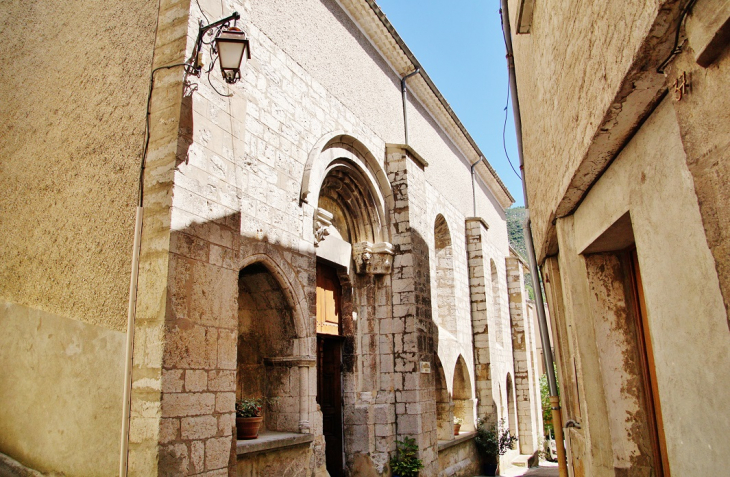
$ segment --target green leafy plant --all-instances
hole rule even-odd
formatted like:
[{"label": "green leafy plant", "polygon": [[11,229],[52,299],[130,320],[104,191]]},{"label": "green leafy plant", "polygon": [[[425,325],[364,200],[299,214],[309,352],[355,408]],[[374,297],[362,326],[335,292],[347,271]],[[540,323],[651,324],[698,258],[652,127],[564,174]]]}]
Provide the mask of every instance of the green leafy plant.
[{"label": "green leafy plant", "polygon": [[475,442],[484,457],[486,462],[494,464],[498,463],[498,457],[505,454],[509,450],[513,448],[514,443],[518,441],[517,437],[511,435],[509,430],[504,427],[504,419],[500,420],[498,425],[487,426],[484,420],[480,418]]},{"label": "green leafy plant", "polygon": [[453,423],[456,425],[462,425],[463,423],[463,419],[459,417],[455,416],[454,415]]},{"label": "green leafy plant", "polygon": [[[554,429],[552,421],[552,411],[549,397],[550,395],[547,374],[543,374],[539,380],[541,395],[541,403],[543,419],[544,435],[547,439],[551,439],[554,434]],[[555,374],[556,384],[558,388],[558,393],[560,393],[556,366],[555,369]]]},{"label": "green leafy plant", "polygon": [[242,398],[236,402],[236,417],[260,417],[262,414],[262,407],[265,401],[265,398]]},{"label": "green leafy plant", "polygon": [[413,438],[406,437],[401,441],[396,441],[397,448],[396,455],[390,459],[390,465],[392,473],[401,477],[417,477],[420,469],[423,469],[423,462],[417,457],[418,451],[418,446]]}]

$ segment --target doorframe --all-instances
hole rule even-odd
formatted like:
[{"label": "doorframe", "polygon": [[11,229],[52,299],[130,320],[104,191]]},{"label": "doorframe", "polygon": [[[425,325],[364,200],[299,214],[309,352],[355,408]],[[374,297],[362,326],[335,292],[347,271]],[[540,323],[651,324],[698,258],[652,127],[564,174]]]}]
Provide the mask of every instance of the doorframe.
[{"label": "doorframe", "polygon": [[637,346],[641,361],[642,377],[648,414],[654,419],[649,419],[648,423],[651,435],[651,441],[654,457],[654,463],[657,477],[671,477],[668,459],[663,421],[657,383],[656,370],[647,311],[638,259],[637,250],[635,246],[625,251],[628,264],[629,278],[633,299],[631,299],[637,335]]}]

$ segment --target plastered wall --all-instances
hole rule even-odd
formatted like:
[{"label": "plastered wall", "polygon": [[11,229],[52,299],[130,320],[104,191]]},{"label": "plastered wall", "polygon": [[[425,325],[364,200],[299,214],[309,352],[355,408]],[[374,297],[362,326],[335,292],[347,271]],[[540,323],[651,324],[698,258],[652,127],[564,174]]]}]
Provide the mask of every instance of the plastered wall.
[{"label": "plastered wall", "polygon": [[1,21],[3,66],[0,72],[0,186],[4,192],[0,198],[0,299],[3,303],[0,313],[0,451],[35,469],[74,475],[113,475],[117,470],[119,455],[119,427],[121,422],[123,353],[136,196],[145,117],[145,108],[157,14],[157,2],[139,0],[117,3],[66,0],[58,2],[4,2]]},{"label": "plastered wall", "polygon": [[122,394],[124,333],[87,324],[60,316],[5,302],[0,307],[0,418],[0,452],[37,471],[79,476],[116,475],[118,464]]},{"label": "plastered wall", "polygon": [[[125,329],[135,205],[145,117],[145,107],[156,22],[157,3],[139,0],[111,5],[104,1],[66,1],[58,2],[10,2],[3,5],[2,27],[4,40],[0,48],[4,62],[0,92],[2,133],[0,137],[0,185],[5,192],[0,199],[0,221],[3,225],[3,238],[0,242],[0,298],[119,331]],[[34,33],[28,34],[30,24]]]},{"label": "plastered wall", "polygon": [[[557,0],[535,2],[531,34],[515,35],[519,0],[510,0],[509,5],[513,35],[517,79],[523,128],[525,171],[538,261],[548,253],[547,241],[554,242],[552,223],[555,213],[581,163],[589,158],[581,174],[588,180],[579,187],[586,191],[592,178],[600,172],[610,158],[609,149],[617,150],[620,144],[610,144],[622,135],[623,119],[604,122],[620,113],[639,114],[642,108],[623,101],[631,90],[640,86],[624,83],[624,79],[636,62],[665,55],[664,50],[639,49],[653,28],[657,37],[665,33],[675,21],[658,20],[659,26],[654,25],[657,16],[676,8],[677,1],[646,2],[639,0],[624,2],[587,2],[579,7],[571,1]],[[591,149],[598,137],[605,133],[606,150]],[[661,86],[661,75],[653,74]]]},{"label": "plastered wall", "polygon": [[[563,237],[560,248],[562,284],[566,293],[566,321],[577,324],[572,340],[577,340],[578,372],[581,388],[581,408],[587,424],[581,434],[588,436],[592,456],[578,456],[588,462],[585,475],[600,475],[608,467],[630,467],[629,458],[606,449],[602,436],[617,432],[614,427],[624,421],[610,413],[611,422],[604,421],[606,414],[596,400],[599,396],[611,408],[616,397],[596,386],[602,379],[605,385],[623,378],[607,368],[599,370],[596,366],[608,358],[602,348],[589,346],[583,342],[591,338],[579,328],[589,324],[595,333],[595,343],[605,343],[605,330],[610,324],[593,302],[587,287],[587,266],[578,254],[589,246],[618,218],[629,211],[642,277],[660,402],[663,416],[669,464],[673,474],[694,473],[709,475],[722,473],[721,456],[729,449],[724,437],[730,414],[727,403],[729,362],[726,351],[730,345],[722,298],[712,256],[706,241],[692,178],[687,167],[676,120],[670,100],[666,99],[651,116],[588,195],[572,219],[559,221],[558,230]],[[581,318],[581,313],[595,322],[592,326]],[[575,255],[575,267],[567,266]],[[624,437],[611,435],[615,442]]]}]

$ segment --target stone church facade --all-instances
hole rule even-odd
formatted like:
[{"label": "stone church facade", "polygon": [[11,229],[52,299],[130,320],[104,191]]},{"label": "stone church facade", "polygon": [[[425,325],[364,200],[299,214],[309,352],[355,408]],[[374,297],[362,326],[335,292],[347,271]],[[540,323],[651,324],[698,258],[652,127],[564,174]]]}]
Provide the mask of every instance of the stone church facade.
[{"label": "stone church facade", "polygon": [[[475,475],[479,464],[473,441],[476,418],[504,422],[521,439],[515,453],[534,454],[542,436],[535,329],[524,287],[524,261],[509,248],[504,211],[514,200],[423,69],[407,80],[407,123],[403,111],[401,77],[421,67],[373,1],[352,1],[183,2],[160,0],[159,11],[140,1],[113,8],[118,35],[101,43],[109,75],[69,83],[70,96],[37,97],[58,119],[41,128],[48,141],[31,140],[36,131],[22,129],[23,114],[35,114],[22,89],[2,91],[19,112],[10,119],[23,143],[3,141],[2,148],[14,161],[4,180],[25,186],[6,196],[8,229],[18,241],[3,240],[3,369],[0,420],[0,451],[34,469],[84,475],[117,473],[122,400],[126,298],[132,246],[130,214],[98,219],[93,210],[135,204],[138,158],[128,141],[142,139],[148,73],[156,68],[149,104],[149,137],[143,190],[144,206],[133,344],[128,462],[130,475],[385,475],[399,439],[415,437],[426,475]],[[197,78],[176,67],[190,55],[200,20],[214,21],[236,11],[250,41],[251,57],[236,85],[224,84],[216,70]],[[266,397],[262,440],[235,440],[235,401],[243,397]],[[73,187],[54,182],[39,195],[34,184],[49,182],[46,166],[80,187],[93,182],[90,200],[81,200]],[[22,202],[70,217],[53,231],[41,217],[23,213]],[[75,125],[64,121],[80,102],[88,110],[99,104],[98,126],[79,116]],[[137,71],[120,71],[108,58],[112,50]],[[76,6],[58,6],[58,18],[70,18]],[[56,409],[50,422],[43,422],[44,402]],[[464,419],[461,435],[454,437],[453,417]],[[90,170],[77,161],[97,155]],[[44,233],[26,235],[32,222]],[[26,58],[12,56],[11,65],[22,66]],[[39,425],[28,432],[23,418]]]},{"label": "stone church facade", "polygon": [[627,475],[721,475],[727,473],[723,460],[728,450],[730,373],[728,313],[728,169],[730,149],[730,4],[726,1],[582,2],[579,8],[560,1],[509,0],[508,4],[521,115],[526,184],[537,260],[541,267],[551,316],[560,385],[569,475],[593,477]]}]

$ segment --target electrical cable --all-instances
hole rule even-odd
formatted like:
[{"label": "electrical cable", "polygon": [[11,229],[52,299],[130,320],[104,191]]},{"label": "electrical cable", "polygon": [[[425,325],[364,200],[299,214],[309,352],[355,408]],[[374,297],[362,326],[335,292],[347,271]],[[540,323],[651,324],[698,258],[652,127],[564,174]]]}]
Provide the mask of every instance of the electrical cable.
[{"label": "electrical cable", "polygon": [[506,131],[506,125],[508,117],[508,110],[510,95],[510,86],[508,81],[507,100],[504,110],[505,112],[505,117],[503,127],[503,147],[505,155],[511,168],[516,175],[520,180],[522,179],[521,175],[517,172],[514,166],[511,161],[506,148],[506,137],[505,139]]},{"label": "electrical cable", "polygon": [[201,13],[205,19],[208,24],[211,22],[209,20],[202,8],[198,0],[195,0],[197,5],[200,10]]},{"label": "electrical cable", "polygon": [[677,54],[681,53],[682,48],[679,44],[681,29],[683,23],[687,15],[692,8],[696,2],[696,0],[691,0],[682,12],[677,27],[675,35],[675,40],[674,45],[671,52],[667,58],[661,63],[657,69],[657,73],[664,74],[665,69],[669,63]]},{"label": "electrical cable", "polygon": [[169,69],[181,66],[188,66],[188,63],[180,63],[176,64],[168,65],[158,67],[152,70],[151,75],[146,107],[145,134],[145,142],[143,147],[142,156],[140,167],[139,181],[138,202],[139,207],[143,207],[143,190],[144,172],[146,165],[146,158],[148,151],[150,136],[150,111],[151,99],[154,83],[155,73],[163,69]]},{"label": "electrical cable", "polygon": [[208,81],[212,89],[219,95],[223,97],[231,97],[233,96],[232,92],[231,94],[223,94],[218,91],[211,81],[210,77],[210,73],[215,63],[218,59],[218,58],[217,54],[216,56],[212,63],[211,62],[211,67],[206,71],[207,75]]}]

